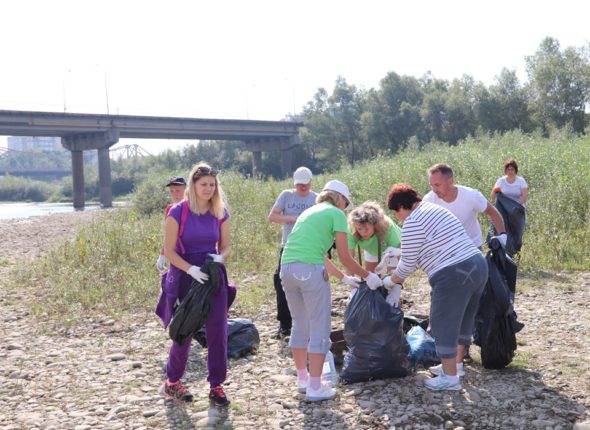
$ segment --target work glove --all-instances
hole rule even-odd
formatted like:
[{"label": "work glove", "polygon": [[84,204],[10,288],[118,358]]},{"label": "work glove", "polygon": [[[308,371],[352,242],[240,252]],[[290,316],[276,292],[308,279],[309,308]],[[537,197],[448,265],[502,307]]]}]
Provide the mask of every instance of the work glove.
[{"label": "work glove", "polygon": [[156,265],[157,270],[161,272],[165,270],[166,260],[166,259],[164,255],[159,255],[159,256],[157,260]]},{"label": "work glove", "polygon": [[346,285],[350,286],[352,288],[358,288],[359,286],[358,281],[353,277],[346,275],[342,277],[341,282]]},{"label": "work glove", "polygon": [[501,234],[496,236],[491,237],[493,238],[491,239],[497,239],[504,248],[506,247],[507,239],[507,235],[504,233]]},{"label": "work glove", "polygon": [[192,266],[188,269],[187,273],[194,279],[198,282],[202,284],[207,280],[209,279],[209,275],[201,271],[199,266]]},{"label": "work glove", "polygon": [[389,268],[393,268],[397,267],[398,262],[401,255],[401,248],[388,247],[381,255],[381,261],[375,269],[375,273],[381,273],[384,269]]},{"label": "work glove", "polygon": [[[386,298],[386,302],[393,307],[399,307],[402,286],[399,284],[394,284],[392,288],[390,289],[388,294]],[[387,278],[390,279],[392,278]]]},{"label": "work glove", "polygon": [[367,286],[372,290],[375,290],[384,284],[380,277],[376,274],[372,272],[370,272],[366,279]]},{"label": "work glove", "polygon": [[206,255],[210,256],[213,260],[214,262],[222,264],[224,263],[224,256],[219,254],[210,254],[212,253]]}]

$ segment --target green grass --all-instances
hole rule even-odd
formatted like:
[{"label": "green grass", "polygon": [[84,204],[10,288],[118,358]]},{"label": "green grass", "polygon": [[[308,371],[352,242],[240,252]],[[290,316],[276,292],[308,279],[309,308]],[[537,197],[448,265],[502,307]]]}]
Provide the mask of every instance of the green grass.
[{"label": "green grass", "polygon": [[[422,148],[409,147],[394,158],[379,158],[335,173],[314,176],[314,190],[319,190],[327,180],[338,178],[350,187],[354,203],[359,204],[366,200],[375,200],[383,205],[388,190],[394,182],[409,182],[422,194],[429,191],[426,172],[429,166],[437,162],[447,162],[455,169],[457,183],[474,187],[488,197],[497,177],[502,176],[502,164],[505,159],[514,158],[519,162],[520,173],[529,183],[530,197],[527,206],[527,227],[524,237],[519,270],[523,277],[530,279],[523,285],[542,285],[549,281],[559,281],[555,271],[590,268],[590,152],[590,140],[560,133],[548,139],[511,132],[502,137],[482,137],[471,139],[455,147],[432,143]],[[79,231],[73,240],[64,241],[33,264],[13,270],[9,286],[31,285],[36,294],[29,299],[32,313],[39,317],[59,320],[60,324],[71,325],[83,316],[104,315],[119,317],[138,310],[152,311],[160,291],[159,277],[154,266],[162,241],[162,214],[140,215],[132,209],[123,209],[104,214],[98,222]],[[262,305],[273,298],[272,274],[275,269],[280,238],[280,225],[267,223],[267,214],[281,190],[292,186],[290,181],[245,179],[233,172],[222,172],[219,178],[226,193],[231,215],[232,255],[226,263],[231,279],[240,289],[235,311],[244,316],[256,315]],[[486,231],[490,223],[484,217],[482,228]],[[250,279],[246,286],[240,283],[245,279]]]}]

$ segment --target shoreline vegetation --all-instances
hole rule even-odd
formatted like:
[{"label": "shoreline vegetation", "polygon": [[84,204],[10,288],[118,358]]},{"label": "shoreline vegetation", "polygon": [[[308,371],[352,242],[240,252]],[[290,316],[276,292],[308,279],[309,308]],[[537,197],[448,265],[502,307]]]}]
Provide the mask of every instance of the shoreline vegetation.
[{"label": "shoreline vegetation", "polygon": [[[452,166],[456,175],[456,183],[472,187],[488,196],[497,178],[502,175],[502,162],[508,158],[516,159],[529,186],[530,196],[527,206],[527,225],[519,262],[519,273],[535,276],[551,271],[590,269],[590,212],[590,139],[559,133],[549,139],[512,132],[503,136],[472,138],[456,146],[433,144],[419,148],[410,146],[392,158],[377,158],[333,173],[314,176],[313,189],[320,189],[327,180],[338,178],[350,187],[354,203],[372,200],[383,203],[387,191],[394,182],[409,182],[423,195],[429,190],[426,169],[436,162],[446,162]],[[153,185],[138,188],[133,198],[135,205],[127,209],[107,212],[95,222],[80,229],[74,238],[49,248],[44,256],[23,269],[18,267],[11,273],[10,286],[39,282],[39,293],[30,304],[33,314],[41,318],[59,318],[66,324],[73,324],[79,315],[104,312],[111,315],[120,315],[138,307],[147,309],[153,305],[152,292],[159,279],[153,266],[162,240],[162,217],[165,201],[158,198],[159,186]],[[278,227],[267,222],[266,217],[276,197],[283,188],[291,186],[290,181],[246,179],[234,172],[222,172],[221,179],[229,205],[232,223],[232,254],[227,264],[231,279],[238,284],[253,276],[272,273],[276,263],[280,231]],[[252,311],[269,297],[268,289],[253,286],[238,305]],[[487,220],[481,218],[483,230],[489,229]]]}]

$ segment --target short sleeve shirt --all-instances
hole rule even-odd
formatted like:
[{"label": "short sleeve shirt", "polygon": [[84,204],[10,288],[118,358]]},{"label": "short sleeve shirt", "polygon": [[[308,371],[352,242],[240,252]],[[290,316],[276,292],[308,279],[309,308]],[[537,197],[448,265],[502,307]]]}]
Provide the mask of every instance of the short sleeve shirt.
[{"label": "short sleeve shirt", "polygon": [[[220,239],[220,228],[222,223],[226,221],[229,217],[229,212],[225,208],[223,219],[219,219],[209,212],[201,215],[193,212],[189,210],[181,238],[186,254],[207,253],[217,253],[217,245]],[[170,208],[169,216],[173,217],[180,225],[183,204],[188,204],[188,202],[184,201]]]},{"label": "short sleeve shirt", "polygon": [[[273,206],[273,209],[281,209],[283,214],[289,216],[299,216],[304,211],[314,205],[317,195],[314,191],[310,191],[308,195],[304,197],[298,195],[295,190],[283,190]],[[293,228],[294,223],[284,223],[282,227],[282,246],[285,246],[287,239]]]},{"label": "short sleeve shirt", "polygon": [[514,183],[508,183],[507,176],[503,176],[496,181],[494,188],[500,188],[503,194],[512,199],[516,201],[520,199],[522,193],[522,189],[528,188],[528,185],[523,177],[519,176],[516,176]]},{"label": "short sleeve shirt", "polygon": [[483,244],[482,230],[477,217],[478,213],[484,212],[487,207],[488,203],[487,199],[478,191],[467,186],[456,185],[458,191],[458,195],[454,201],[449,203],[438,197],[435,193],[431,191],[424,196],[423,201],[434,203],[447,209],[458,218],[463,225],[468,235],[471,239],[476,247],[481,247]]},{"label": "short sleeve shirt", "polygon": [[[392,219],[386,216],[386,220],[389,225],[387,232],[381,243],[381,253],[388,247],[401,248],[401,229]],[[378,239],[375,234],[368,239],[365,240],[359,239],[349,232],[348,239],[348,245],[349,249],[353,249],[358,245],[370,254],[379,258],[379,252]]]},{"label": "short sleeve shirt", "polygon": [[337,232],[348,232],[347,220],[345,214],[339,209],[328,202],[323,202],[313,206],[302,213],[295,224],[288,238],[282,255],[281,264],[296,262],[311,264],[323,264],[324,257],[332,245]]}]

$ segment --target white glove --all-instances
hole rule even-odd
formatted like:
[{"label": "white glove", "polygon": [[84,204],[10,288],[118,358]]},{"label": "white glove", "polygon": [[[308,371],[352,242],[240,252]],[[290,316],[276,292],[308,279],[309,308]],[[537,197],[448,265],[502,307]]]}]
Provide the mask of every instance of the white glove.
[{"label": "white glove", "polygon": [[159,256],[157,260],[156,265],[157,270],[161,272],[165,270],[166,260],[166,259],[164,255],[159,255]]},{"label": "white glove", "polygon": [[392,289],[389,292],[386,298],[386,302],[393,307],[399,307],[399,303],[400,299],[402,286],[399,284],[394,284]]},{"label": "white glove", "polygon": [[206,254],[209,256],[213,259],[214,262],[222,264],[224,263],[224,256],[219,254]]},{"label": "white glove", "polygon": [[395,284],[392,279],[391,276],[386,276],[388,277],[383,278],[383,285],[387,290],[391,290]]},{"label": "white glove", "polygon": [[387,247],[383,253],[382,254],[382,258],[391,257],[400,257],[402,252],[400,248],[391,247]]},{"label": "white glove", "polygon": [[384,269],[389,268],[389,269],[397,267],[399,260],[400,255],[401,256],[401,248],[388,247],[381,255],[381,261],[375,269],[375,273],[381,273]]},{"label": "white glove", "polygon": [[344,284],[349,286],[353,288],[358,288],[359,286],[358,281],[353,277],[346,275],[340,280],[343,284]]},{"label": "white glove", "polygon": [[370,272],[366,279],[367,286],[372,290],[375,290],[384,284],[380,277],[376,274],[372,272]]},{"label": "white glove", "polygon": [[201,271],[199,266],[192,266],[188,269],[187,273],[194,279],[198,282],[202,284],[207,280],[209,279],[209,275]]},{"label": "white glove", "polygon": [[507,239],[507,235],[504,233],[501,234],[496,236],[491,237],[493,238],[491,239],[497,239],[504,248],[506,247]]}]

